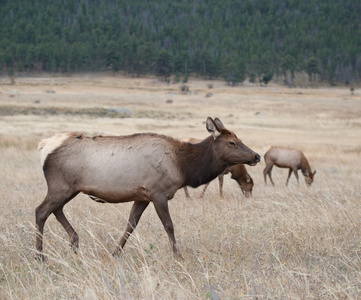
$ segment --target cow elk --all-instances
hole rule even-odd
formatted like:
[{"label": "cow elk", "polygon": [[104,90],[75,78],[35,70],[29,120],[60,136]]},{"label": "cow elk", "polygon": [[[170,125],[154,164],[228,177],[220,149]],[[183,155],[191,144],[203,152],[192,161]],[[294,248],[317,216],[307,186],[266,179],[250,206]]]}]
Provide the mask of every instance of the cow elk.
[{"label": "cow elk", "polygon": [[309,164],[305,156],[300,150],[288,148],[274,146],[270,146],[264,155],[264,159],[266,166],[263,171],[265,184],[267,184],[267,174],[273,186],[274,184],[271,174],[274,165],[281,168],[289,168],[288,178],[287,176],[286,186],[288,185],[289,179],[293,171],[298,183],[299,181],[298,170],[301,170],[305,178],[306,183],[309,187],[312,184],[316,171],[312,172]]},{"label": "cow elk", "polygon": [[114,255],[123,249],[126,242],[136,227],[145,209],[152,202],[168,236],[174,255],[178,258],[182,258],[176,242],[172,220],[169,213],[168,202],[173,197],[177,190],[185,186],[197,187],[209,182],[224,172],[227,167],[237,164],[243,164],[256,165],[260,160],[260,156],[249,148],[231,131],[227,130],[218,118],[214,119],[208,117],[206,121],[206,128],[211,135],[200,143],[194,145],[180,141],[170,137],[153,133],[142,133],[126,136],[100,136],[88,137],[80,134],[70,133],[59,134],[39,142],[42,166],[48,189],[46,197],[35,211],[37,232],[36,241],[37,259],[44,261],[43,248],[43,233],[45,222],[52,212],[68,234],[74,251],[78,248],[79,237],[63,213],[63,207],[77,195],[81,192],[90,196],[94,201],[112,203],[133,202],[125,232],[113,253]]}]

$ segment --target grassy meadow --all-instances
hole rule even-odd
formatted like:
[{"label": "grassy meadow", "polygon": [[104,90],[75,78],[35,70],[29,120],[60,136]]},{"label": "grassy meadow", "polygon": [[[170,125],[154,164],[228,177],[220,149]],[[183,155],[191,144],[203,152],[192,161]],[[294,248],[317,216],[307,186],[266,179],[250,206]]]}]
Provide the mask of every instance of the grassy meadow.
[{"label": "grassy meadow", "polygon": [[[165,84],[153,78],[126,78],[119,76],[80,75],[68,77],[16,78],[16,85],[10,85],[8,79],[0,77],[0,299],[254,299],[361,299],[361,92],[357,88],[353,96],[348,88],[289,89],[271,82],[269,87],[249,86],[229,87],[220,81],[191,80],[187,85],[191,91],[187,94],[181,94],[181,84]],[[288,170],[274,167],[273,172],[275,187],[263,183],[264,162],[247,169],[255,183],[252,198],[245,199],[235,181],[225,175],[224,198],[220,200],[217,180],[211,183],[203,199],[198,198],[202,188],[189,189],[193,199],[186,199],[183,190],[179,190],[169,204],[177,241],[184,260],[178,261],[173,258],[166,233],[152,205],[148,207],[121,255],[115,258],[109,254],[120,240],[126,225],[131,203],[113,205],[96,203],[84,195],[79,195],[64,207],[64,211],[80,238],[79,254],[71,252],[66,232],[52,214],[46,222],[44,234],[44,250],[47,260],[43,265],[35,261],[35,209],[46,196],[46,185],[40,164],[39,141],[60,132],[76,131],[91,135],[122,135],[140,132],[156,132],[179,138],[202,138],[209,136],[204,123],[208,116],[219,117],[227,128],[235,132],[244,143],[259,153],[268,145],[288,146],[302,150],[316,174],[312,188],[307,188],[301,172],[299,185],[292,174],[288,189],[285,185]],[[132,112],[130,118],[108,112],[110,107],[125,108]]]}]

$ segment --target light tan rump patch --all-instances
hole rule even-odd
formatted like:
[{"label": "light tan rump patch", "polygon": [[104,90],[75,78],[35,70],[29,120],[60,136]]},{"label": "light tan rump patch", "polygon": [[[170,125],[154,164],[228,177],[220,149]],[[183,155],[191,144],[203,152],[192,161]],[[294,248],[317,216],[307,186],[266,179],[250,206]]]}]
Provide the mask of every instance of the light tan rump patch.
[{"label": "light tan rump patch", "polygon": [[38,146],[38,150],[41,150],[41,166],[43,166],[46,159],[49,154],[62,145],[63,142],[73,134],[71,133],[62,133],[55,135],[52,137],[47,139],[43,139],[39,144]]}]

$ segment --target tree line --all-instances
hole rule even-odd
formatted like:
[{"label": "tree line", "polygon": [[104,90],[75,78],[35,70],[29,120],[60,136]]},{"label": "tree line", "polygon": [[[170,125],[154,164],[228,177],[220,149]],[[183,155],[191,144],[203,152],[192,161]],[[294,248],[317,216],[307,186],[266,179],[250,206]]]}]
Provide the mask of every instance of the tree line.
[{"label": "tree line", "polygon": [[260,80],[266,83],[274,77],[283,78],[291,87],[298,72],[307,73],[311,82],[315,80],[332,84],[359,84],[361,71],[361,0],[301,0],[243,0],[239,1],[183,0],[178,1],[160,0],[139,0],[135,1],[119,0],[0,0],[0,70],[11,73],[27,71],[36,72],[73,72],[98,71],[107,69],[135,76],[153,74],[169,80],[171,76],[176,80],[186,82],[191,74],[207,78],[222,78],[231,85],[235,85],[248,78],[252,81]]}]

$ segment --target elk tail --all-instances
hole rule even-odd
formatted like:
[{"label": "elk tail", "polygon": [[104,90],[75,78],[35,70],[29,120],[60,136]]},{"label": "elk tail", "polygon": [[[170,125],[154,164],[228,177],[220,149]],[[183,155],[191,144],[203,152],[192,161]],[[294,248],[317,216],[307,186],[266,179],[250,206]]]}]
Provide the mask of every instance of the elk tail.
[{"label": "elk tail", "polygon": [[39,151],[43,149],[45,146],[47,142],[47,139],[43,139],[43,140],[39,142],[37,150],[39,150]]},{"label": "elk tail", "polygon": [[264,157],[267,152],[271,147],[270,145],[263,147],[261,151],[261,156]]}]

